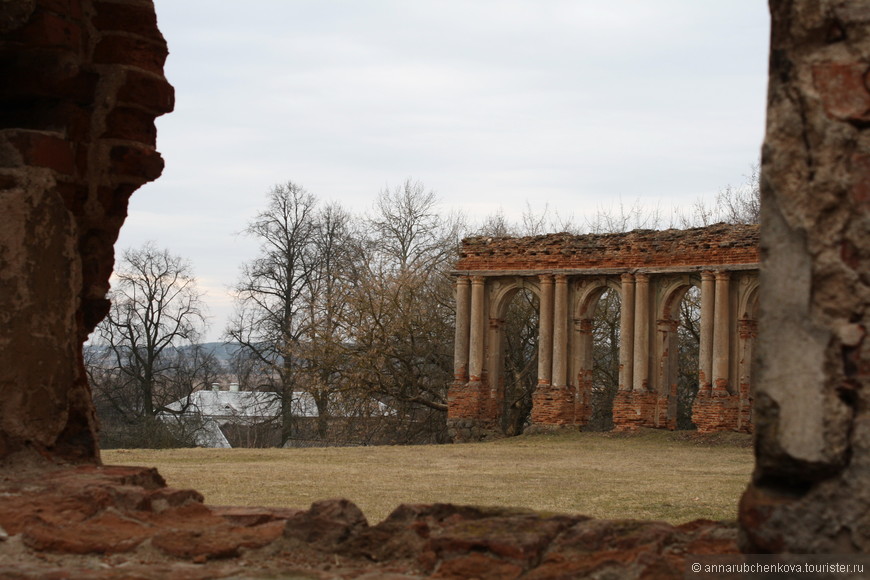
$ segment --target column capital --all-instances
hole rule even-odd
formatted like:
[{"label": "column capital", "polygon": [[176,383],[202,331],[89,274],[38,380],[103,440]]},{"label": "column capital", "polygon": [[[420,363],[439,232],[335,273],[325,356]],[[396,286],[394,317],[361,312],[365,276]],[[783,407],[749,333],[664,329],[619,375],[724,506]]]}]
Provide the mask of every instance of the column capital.
[{"label": "column capital", "polygon": [[649,282],[649,274],[645,273],[636,273],[635,276],[634,274],[636,283],[640,284],[644,284]]},{"label": "column capital", "polygon": [[730,271],[726,270],[717,270],[715,273],[715,277],[717,281],[728,281],[730,278]]},{"label": "column capital", "polygon": [[567,284],[568,275],[566,274],[555,274],[554,276],[556,284]]},{"label": "column capital", "polygon": [[714,272],[710,270],[705,270],[701,272],[701,277],[702,281],[713,281],[715,276]]},{"label": "column capital", "polygon": [[633,282],[634,280],[634,275],[630,273],[626,272],[620,275],[621,282],[624,284]]},{"label": "column capital", "polygon": [[486,277],[477,275],[478,276],[474,276],[470,277],[471,279],[471,283],[475,285],[481,285],[485,284],[485,278]]},{"label": "column capital", "polygon": [[457,286],[470,285],[471,280],[469,276],[462,275],[458,275],[456,281]]},{"label": "column capital", "polygon": [[539,274],[538,276],[541,283],[544,284],[552,284],[554,281],[554,275],[552,274]]}]

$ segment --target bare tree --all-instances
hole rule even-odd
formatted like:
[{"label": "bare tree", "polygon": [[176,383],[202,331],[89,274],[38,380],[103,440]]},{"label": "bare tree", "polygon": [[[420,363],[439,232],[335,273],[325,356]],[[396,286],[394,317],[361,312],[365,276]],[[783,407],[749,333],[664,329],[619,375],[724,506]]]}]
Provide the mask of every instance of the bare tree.
[{"label": "bare tree", "polygon": [[530,422],[532,406],[532,396],[538,383],[539,305],[538,297],[528,290],[524,288],[515,295],[505,314],[504,327],[505,344],[504,349],[504,391],[501,428],[504,435],[520,435]]},{"label": "bare tree", "polygon": [[760,220],[760,162],[752,165],[749,174],[744,176],[744,182],[737,186],[727,185],[718,192],[712,205],[702,199],[696,201],[690,214],[676,213],[677,221],[680,227],[685,228],[711,225],[715,223],[723,222],[731,224],[757,224]]},{"label": "bare tree", "polygon": [[637,198],[629,207],[620,200],[616,207],[604,208],[599,208],[593,218],[587,220],[586,228],[588,232],[596,234],[624,232],[637,229],[659,229],[662,225],[662,215],[658,206],[652,209],[644,207]]},{"label": "bare tree", "polygon": [[348,332],[346,328],[350,295],[358,280],[360,255],[358,239],[359,233],[355,232],[350,214],[338,204],[330,204],[321,209],[317,217],[313,240],[315,256],[312,272],[308,279],[308,304],[305,342],[306,352],[302,358],[308,372],[305,390],[310,393],[318,409],[318,421],[317,432],[319,439],[327,439],[331,404],[343,388],[346,371],[346,357]]},{"label": "bare tree", "polygon": [[452,260],[464,221],[458,216],[442,217],[437,210],[437,196],[433,190],[427,191],[423,183],[408,178],[399,186],[391,190],[387,188],[380,192],[375,203],[375,214],[368,219],[377,247],[377,253],[384,267],[403,271],[424,269],[444,264]]},{"label": "bare tree", "polygon": [[[168,444],[173,435],[160,432],[166,428],[158,416],[169,411],[167,406],[174,401],[189,398],[190,394],[213,377],[216,371],[214,358],[201,350],[197,343],[206,326],[203,302],[189,263],[150,242],[140,248],[124,251],[116,272],[116,280],[110,296],[112,304],[109,314],[98,326],[88,348],[87,369],[94,390],[96,406],[104,411],[104,422],[137,435],[128,437],[130,443],[138,445]],[[181,437],[174,444],[190,442]]]},{"label": "bare tree", "polygon": [[316,269],[317,203],[315,197],[293,182],[275,185],[269,192],[267,207],[249,223],[246,233],[260,241],[260,256],[242,266],[241,277],[235,288],[237,307],[235,317],[226,330],[226,336],[270,372],[265,379],[281,404],[281,444],[292,436],[294,419],[292,414],[294,392],[304,388],[303,373],[297,367],[304,355],[301,340],[307,333],[310,283]]},{"label": "bare tree", "polygon": [[621,300],[617,292],[608,288],[599,297],[593,316],[592,325],[592,339],[593,343],[592,356],[593,369],[592,376],[592,409],[589,421],[585,428],[591,431],[601,431],[613,429],[612,415],[613,401],[618,391],[619,377],[619,361]]},{"label": "bare tree", "polygon": [[381,191],[375,206],[375,213],[368,221],[372,235],[360,252],[364,257],[351,298],[350,319],[347,326],[353,348],[351,384],[363,392],[362,398],[374,398],[387,405],[394,411],[394,419],[404,441],[443,437],[447,386],[452,376],[453,305],[453,286],[448,272],[453,263],[463,223],[458,217],[443,218],[436,211],[437,196],[418,182],[407,179],[401,187]]}]

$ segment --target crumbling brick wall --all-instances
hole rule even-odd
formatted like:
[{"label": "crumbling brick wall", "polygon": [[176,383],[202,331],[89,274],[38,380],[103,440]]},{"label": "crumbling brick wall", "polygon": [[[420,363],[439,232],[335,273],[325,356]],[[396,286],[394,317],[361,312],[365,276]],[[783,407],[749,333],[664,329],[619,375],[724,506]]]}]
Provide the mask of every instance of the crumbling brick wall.
[{"label": "crumbling brick wall", "polygon": [[554,270],[619,268],[623,269],[686,266],[703,266],[754,263],[759,261],[758,225],[717,224],[712,226],[678,230],[638,230],[622,233],[575,235],[564,233],[519,238],[478,236],[463,240],[459,259],[455,268],[457,271]]},{"label": "crumbling brick wall", "polygon": [[5,398],[0,410],[0,459],[44,457],[64,461],[97,461],[94,412],[83,369],[81,344],[110,306],[105,298],[113,265],[113,245],[127,213],[127,199],[139,186],[160,176],[164,163],[155,148],[155,117],[173,109],[174,93],[161,72],[168,48],[156,25],[156,18],[151,0],[23,0],[0,2],[0,256],[0,390]]},{"label": "crumbling brick wall", "polygon": [[[498,425],[503,391],[502,319],[507,302],[501,298],[523,285],[541,296],[539,357],[549,357],[540,369],[531,412],[532,430],[583,427],[591,415],[592,333],[592,314],[583,304],[593,304],[604,285],[619,292],[622,330],[620,340],[620,390],[613,401],[612,419],[617,430],[641,427],[676,428],[678,410],[677,363],[678,304],[689,285],[700,286],[710,315],[701,334],[711,337],[706,359],[713,366],[713,328],[717,329],[718,372],[716,389],[712,377],[698,371],[699,391],[693,405],[693,420],[700,431],[751,431],[751,387],[740,355],[750,349],[754,334],[739,329],[754,324],[754,314],[740,309],[753,301],[759,259],[759,227],[753,224],[720,224],[683,230],[638,230],[623,233],[574,235],[565,233],[523,237],[474,237],[463,240],[455,270],[457,277],[457,316],[456,379],[449,392],[447,428],[456,442],[485,436]],[[470,339],[475,312],[488,320],[488,332],[480,332],[476,348],[485,350],[479,381],[462,375],[474,349]],[[486,287],[478,307],[472,302],[469,315],[460,315],[459,303],[466,301],[470,278]],[[561,280],[563,303],[560,309],[542,299],[554,287],[543,279]],[[543,327],[546,316],[553,321],[553,332]],[[719,280],[706,287],[702,281],[706,278]],[[713,302],[713,294],[726,297]],[[642,299],[634,297],[643,287]]]}]

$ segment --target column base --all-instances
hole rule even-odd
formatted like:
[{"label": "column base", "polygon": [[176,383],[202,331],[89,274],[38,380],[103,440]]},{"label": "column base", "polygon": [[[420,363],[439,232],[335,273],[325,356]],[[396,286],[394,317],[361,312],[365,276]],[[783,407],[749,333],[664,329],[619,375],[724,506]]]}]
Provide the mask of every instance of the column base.
[{"label": "column base", "polygon": [[705,393],[699,393],[696,397],[692,407],[692,419],[699,433],[708,433],[725,431],[752,432],[752,424],[740,420],[740,396],[715,391],[711,394]]},{"label": "column base", "polygon": [[497,434],[497,429],[494,403],[491,399],[488,386],[485,381],[471,381],[467,383],[452,383],[448,391],[448,406],[447,419],[448,435],[453,442],[464,442],[479,441]]},{"label": "column base", "polygon": [[579,426],[568,424],[561,425],[539,424],[532,424],[523,431],[524,435],[556,434],[570,432],[577,432],[580,430]]},{"label": "column base", "polygon": [[473,418],[447,418],[447,425],[448,437],[452,443],[464,443],[477,442],[489,439],[503,438],[504,436],[491,421],[489,421]]},{"label": "column base", "polygon": [[574,426],[577,422],[575,415],[575,401],[576,397],[574,389],[569,386],[556,386],[545,384],[539,384],[533,395],[533,405],[531,415],[531,422],[533,426]]},{"label": "column base", "polygon": [[667,397],[661,397],[658,393],[638,391],[619,391],[613,401],[613,422],[615,431],[631,431],[642,427],[659,428],[667,428],[667,408],[668,402]]}]

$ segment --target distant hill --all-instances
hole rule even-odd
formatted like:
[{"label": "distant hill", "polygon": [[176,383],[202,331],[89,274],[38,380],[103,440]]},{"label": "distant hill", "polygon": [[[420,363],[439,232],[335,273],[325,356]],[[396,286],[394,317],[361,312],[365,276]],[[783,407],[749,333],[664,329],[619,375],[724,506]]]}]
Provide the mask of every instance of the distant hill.
[{"label": "distant hill", "polygon": [[[226,367],[234,354],[241,346],[237,343],[209,342],[200,344],[207,351],[214,355],[217,360],[222,366]],[[86,354],[89,352],[100,353],[105,351],[106,347],[85,343],[84,350]],[[193,347],[190,346],[183,346],[178,349],[183,352]]]}]

